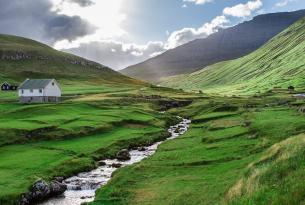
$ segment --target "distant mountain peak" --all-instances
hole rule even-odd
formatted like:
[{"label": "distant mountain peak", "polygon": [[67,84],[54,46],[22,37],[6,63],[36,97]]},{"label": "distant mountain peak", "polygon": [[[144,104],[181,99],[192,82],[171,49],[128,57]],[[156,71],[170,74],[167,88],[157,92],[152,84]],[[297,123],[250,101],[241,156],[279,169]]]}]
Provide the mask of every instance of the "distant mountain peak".
[{"label": "distant mountain peak", "polygon": [[161,78],[171,76],[193,72],[212,64],[223,61],[235,59],[246,55],[254,51],[263,45],[272,38],[294,23],[305,15],[305,9],[293,12],[287,12],[264,14],[256,16],[252,20],[244,22],[230,28],[222,29],[215,33],[204,39],[198,39],[168,51],[156,57],[149,59],[144,62],[129,67],[121,71],[124,74],[136,78],[153,82],[158,82]]}]

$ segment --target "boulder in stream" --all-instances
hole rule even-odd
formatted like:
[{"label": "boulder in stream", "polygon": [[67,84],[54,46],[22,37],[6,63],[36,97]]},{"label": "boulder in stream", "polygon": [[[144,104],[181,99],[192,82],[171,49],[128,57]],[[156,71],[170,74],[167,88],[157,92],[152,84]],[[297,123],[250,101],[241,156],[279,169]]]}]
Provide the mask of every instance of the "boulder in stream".
[{"label": "boulder in stream", "polygon": [[107,163],[103,161],[99,161],[98,164],[100,166],[105,166],[106,164]]},{"label": "boulder in stream", "polygon": [[129,151],[126,149],[122,149],[124,150],[119,151],[116,156],[117,159],[121,161],[126,161],[131,159],[131,157]]},{"label": "boulder in stream", "polygon": [[117,163],[113,163],[111,166],[115,168],[120,168],[122,165],[123,164]]},{"label": "boulder in stream", "polygon": [[138,150],[139,151],[143,152],[147,150],[146,149],[145,147],[139,147]]},{"label": "boulder in stream", "polygon": [[50,198],[50,197],[59,195],[65,192],[67,188],[66,185],[62,184],[61,182],[55,181],[48,183],[43,180],[37,180],[32,186],[28,192],[22,195],[20,201],[20,205],[27,205],[32,204],[35,202],[43,201],[44,200]]}]

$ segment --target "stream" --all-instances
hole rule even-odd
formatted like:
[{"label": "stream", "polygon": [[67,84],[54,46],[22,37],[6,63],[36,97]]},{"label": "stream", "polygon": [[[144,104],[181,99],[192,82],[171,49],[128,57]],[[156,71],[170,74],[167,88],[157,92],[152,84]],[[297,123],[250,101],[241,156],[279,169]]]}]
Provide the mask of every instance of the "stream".
[{"label": "stream", "polygon": [[170,137],[163,141],[154,144],[143,149],[129,151],[131,159],[127,161],[120,161],[116,159],[109,159],[101,161],[105,163],[105,165],[99,167],[89,172],[84,172],[70,178],[66,179],[63,183],[67,185],[67,189],[63,195],[53,198],[39,205],[80,205],[85,202],[90,202],[94,201],[95,195],[95,191],[105,185],[111,179],[112,173],[118,169],[113,166],[118,164],[122,167],[134,164],[154,154],[156,151],[159,145],[168,140],[174,139],[185,133],[188,129],[191,122],[190,120],[177,117],[182,120],[179,124],[169,127],[168,131],[171,135]]}]

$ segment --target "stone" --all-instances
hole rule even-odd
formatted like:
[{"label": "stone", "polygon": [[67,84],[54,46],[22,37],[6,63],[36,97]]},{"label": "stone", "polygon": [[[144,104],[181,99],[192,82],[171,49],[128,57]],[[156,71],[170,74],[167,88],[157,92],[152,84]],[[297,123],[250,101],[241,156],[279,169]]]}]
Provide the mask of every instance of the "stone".
[{"label": "stone", "polygon": [[50,195],[55,196],[62,194],[66,191],[67,187],[66,185],[57,181],[53,181],[49,184],[50,190]]},{"label": "stone", "polygon": [[116,156],[117,159],[122,161],[126,161],[131,159],[131,157],[129,151],[126,149],[122,149],[124,150],[119,151]]},{"label": "stone", "polygon": [[144,147],[139,147],[138,150],[139,151],[144,152],[142,151],[146,151],[146,148]]},{"label": "stone", "polygon": [[32,204],[36,202],[42,201],[51,197],[59,195],[65,192],[67,188],[67,186],[61,182],[55,181],[50,182],[49,184],[43,180],[37,180],[32,186],[29,191],[21,196],[21,198],[19,202],[20,205],[27,205]]},{"label": "stone", "polygon": [[105,166],[107,164],[103,161],[99,161],[98,164],[100,166]]},{"label": "stone", "polygon": [[115,168],[120,168],[122,165],[123,164],[117,163],[113,163],[111,166]]},{"label": "stone", "polygon": [[55,177],[54,180],[58,182],[63,182],[64,181],[64,177]]}]

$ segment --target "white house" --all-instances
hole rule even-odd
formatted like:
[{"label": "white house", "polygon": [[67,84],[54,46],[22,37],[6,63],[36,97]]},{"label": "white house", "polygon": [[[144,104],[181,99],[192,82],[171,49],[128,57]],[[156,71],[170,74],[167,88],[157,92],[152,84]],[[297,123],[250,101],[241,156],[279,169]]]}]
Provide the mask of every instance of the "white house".
[{"label": "white house", "polygon": [[21,104],[22,103],[35,103],[54,102],[59,102],[61,95],[61,91],[60,87],[58,83],[55,79],[26,79],[19,87],[18,91]]}]

